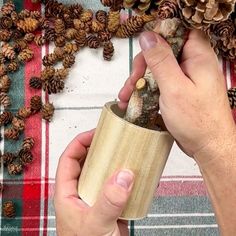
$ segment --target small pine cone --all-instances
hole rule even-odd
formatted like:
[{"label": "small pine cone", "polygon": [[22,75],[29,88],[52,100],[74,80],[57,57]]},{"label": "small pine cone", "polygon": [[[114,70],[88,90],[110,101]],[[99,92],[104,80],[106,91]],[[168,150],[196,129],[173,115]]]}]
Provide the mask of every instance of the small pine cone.
[{"label": "small pine cone", "polygon": [[56,37],[54,42],[56,47],[63,47],[65,45],[66,41],[66,39],[64,35],[57,35],[57,37]]},{"label": "small pine cone", "polygon": [[236,108],[236,87],[229,89],[228,92],[228,96],[231,108],[234,109]]},{"label": "small pine cone", "polygon": [[160,1],[144,0],[146,1],[138,0],[124,0],[123,4],[125,8],[130,9],[132,9],[135,13],[139,15],[148,14],[155,14],[155,12],[157,8],[157,6]]},{"label": "small pine cone", "polygon": [[79,19],[83,22],[87,22],[92,20],[93,18],[93,11],[90,9],[86,9],[88,10],[84,10],[80,15]]},{"label": "small pine cone", "polygon": [[[5,65],[4,64],[0,64],[0,76],[2,76],[6,75],[7,71]],[[5,58],[5,57],[4,56],[4,58]]]},{"label": "small pine cone", "polygon": [[108,32],[115,33],[117,31],[120,25],[120,11],[109,11],[108,16],[108,22],[107,29],[110,31]]},{"label": "small pine cone", "polygon": [[[110,7],[110,9],[114,11],[121,10],[123,7],[123,0],[101,0],[101,3],[105,6]],[[128,0],[131,1],[133,0]],[[147,1],[149,0],[145,0]]]},{"label": "small pine cone", "polygon": [[16,29],[12,31],[12,36],[10,37],[14,40],[18,40],[24,36],[24,33],[21,31],[17,29]]},{"label": "small pine cone", "polygon": [[68,54],[67,56],[66,54],[63,60],[63,64],[64,68],[70,68],[74,65],[75,61],[75,56],[71,54]]},{"label": "small pine cone", "polygon": [[25,10],[20,11],[18,15],[19,19],[23,19],[31,17],[30,16],[30,11],[27,9],[23,9]]},{"label": "small pine cone", "polygon": [[64,47],[55,47],[54,50],[54,52],[53,52],[56,56],[58,60],[62,60],[63,59],[65,54]]},{"label": "small pine cone", "polygon": [[45,36],[44,34],[45,39],[47,42],[51,42],[55,41],[56,36],[55,31],[53,28],[49,28],[45,30]]},{"label": "small pine cone", "polygon": [[88,47],[95,49],[99,48],[100,46],[100,42],[97,36],[95,35],[89,35],[87,38],[87,43]]},{"label": "small pine cone", "polygon": [[15,59],[16,55],[16,54],[13,48],[10,44],[6,43],[5,42],[2,46],[2,53],[4,57],[10,60],[11,60]]},{"label": "small pine cone", "polygon": [[75,28],[68,28],[66,31],[65,36],[67,40],[74,40],[76,35],[78,32]]},{"label": "small pine cone", "polygon": [[64,14],[63,19],[63,20],[65,23],[65,28],[72,28],[73,26],[73,18],[70,17],[72,16],[68,14]]},{"label": "small pine cone", "polygon": [[16,40],[13,46],[13,47],[16,53],[17,52],[18,53],[27,48],[28,48],[28,44],[27,41],[20,39],[18,40]]},{"label": "small pine cone", "polygon": [[14,117],[12,120],[13,129],[14,127],[16,130],[23,131],[25,128],[25,124],[24,120],[19,118],[20,117]]},{"label": "small pine cone", "polygon": [[44,91],[48,93],[49,94],[55,94],[61,92],[64,88],[64,81],[54,77],[44,82],[43,87]]},{"label": "small pine cone", "polygon": [[3,154],[2,157],[2,161],[4,165],[4,166],[8,166],[10,164],[16,159],[16,155],[13,153],[7,152]]},{"label": "small pine cone", "polygon": [[36,76],[32,77],[31,76],[29,83],[30,87],[34,89],[41,89],[42,87],[42,81],[40,77],[34,77]]},{"label": "small pine cone", "polygon": [[[0,54],[0,61],[1,73],[4,71],[5,71],[4,73],[6,74],[6,70],[5,64],[7,61],[3,54],[2,53],[1,51]],[[0,77],[1,76],[3,75],[0,75]]]},{"label": "small pine cone", "polygon": [[33,147],[35,142],[33,138],[31,137],[26,137],[28,138],[24,138],[22,145],[22,149],[25,150],[31,150]]},{"label": "small pine cone", "polygon": [[86,31],[84,30],[78,30],[78,33],[76,35],[75,40],[78,46],[82,47],[86,45],[87,37]]},{"label": "small pine cone", "polygon": [[98,37],[101,43],[102,42],[107,42],[108,41],[112,38],[112,34],[107,30],[103,31],[102,31],[98,33]]},{"label": "small pine cone", "polygon": [[46,67],[43,69],[41,73],[41,77],[42,81],[44,81],[49,79],[53,77],[55,73],[55,68],[51,66],[47,66],[49,67]]},{"label": "small pine cone", "polygon": [[68,77],[69,73],[69,69],[67,68],[63,68],[61,69],[57,69],[55,72],[55,78],[62,80],[64,80]]},{"label": "small pine cone", "polygon": [[26,35],[25,33],[24,40],[29,43],[33,41],[34,41],[35,35],[32,33],[27,33]]},{"label": "small pine cone", "polygon": [[215,36],[219,37],[220,38],[231,38],[233,36],[235,29],[235,27],[233,21],[230,19],[228,19],[228,20],[220,22],[220,23],[212,25],[211,30]]},{"label": "small pine cone", "polygon": [[0,92],[5,92],[6,94],[9,90],[11,85],[11,81],[9,77],[6,75],[2,76],[0,78]]},{"label": "small pine cone", "polygon": [[4,92],[1,92],[0,95],[0,100],[1,106],[2,104],[5,109],[6,109],[11,105],[11,101],[9,96]]},{"label": "small pine cone", "polygon": [[9,175],[17,175],[21,174],[23,170],[23,166],[21,164],[17,164],[11,163],[13,164],[9,164],[7,168],[8,168],[8,171]]},{"label": "small pine cone", "polygon": [[39,20],[39,24],[41,29],[49,29],[51,24],[50,20],[45,17],[41,17]]},{"label": "small pine cone", "polygon": [[54,65],[57,61],[57,57],[54,53],[50,53],[50,54],[44,56],[43,59],[43,65],[46,66],[50,66]]},{"label": "small pine cone", "polygon": [[93,20],[92,23],[92,27],[91,25],[92,32],[97,33],[105,29],[105,24],[102,23],[96,20]]},{"label": "small pine cone", "polygon": [[144,21],[143,21],[142,17],[138,16],[132,16],[132,17],[125,21],[119,28],[116,33],[116,36],[122,38],[127,38],[132,36],[141,31],[144,25]]},{"label": "small pine cone", "polygon": [[18,56],[18,60],[21,62],[26,62],[30,61],[33,57],[34,55],[33,51],[29,48],[25,48],[27,49],[24,49],[20,52]]},{"label": "small pine cone", "polygon": [[78,19],[74,19],[73,21],[74,27],[76,30],[80,30],[85,28],[85,23]]},{"label": "small pine cone", "polygon": [[162,20],[169,18],[173,18],[178,16],[178,10],[179,10],[177,1],[175,0],[166,0],[162,2],[161,2],[159,6],[158,5],[157,13],[157,17]]},{"label": "small pine cone", "polygon": [[83,8],[81,4],[73,4],[69,6],[70,16],[71,14],[72,18],[78,18],[82,12],[83,10]]},{"label": "small pine cone", "polygon": [[27,107],[21,107],[18,111],[16,115],[16,117],[20,118],[21,119],[25,119],[29,117],[30,117],[31,113],[32,115],[31,108]]},{"label": "small pine cone", "polygon": [[32,11],[31,10],[30,15],[31,18],[39,20],[41,17],[41,13],[38,11]]},{"label": "small pine cone", "polygon": [[49,122],[50,122],[54,114],[54,111],[55,109],[52,103],[48,103],[44,104],[41,110],[42,118]]},{"label": "small pine cone", "polygon": [[68,42],[64,47],[64,52],[67,54],[73,54],[79,51],[79,48],[77,44],[76,43],[72,43]]},{"label": "small pine cone", "polygon": [[13,25],[13,22],[11,18],[12,17],[4,16],[0,18],[0,25],[2,29],[11,29]]},{"label": "small pine cone", "polygon": [[65,25],[62,19],[56,19],[55,22],[54,26],[56,34],[64,34],[65,32]]},{"label": "small pine cone", "polygon": [[12,14],[11,12],[10,16],[15,26],[17,24],[15,23],[19,20],[18,13],[16,11],[12,11]]},{"label": "small pine cone", "polygon": [[101,0],[101,3],[106,7],[111,7],[114,1],[115,0]]},{"label": "small pine cone", "polygon": [[0,29],[0,41],[7,42],[11,39],[12,33],[11,31],[4,29]]},{"label": "small pine cone", "polygon": [[0,126],[6,125],[10,123],[11,123],[11,122],[13,118],[13,114],[9,111],[3,111],[3,112],[0,116]]},{"label": "small pine cone", "polygon": [[17,27],[19,30],[23,30],[23,32],[27,33],[36,31],[39,26],[39,21],[30,17],[26,18],[22,19],[24,20],[19,20],[17,23]]},{"label": "small pine cone", "polygon": [[20,160],[20,164],[23,166],[25,166],[29,164],[33,161],[33,156],[30,150],[25,149],[21,149],[18,154],[19,160]]},{"label": "small pine cone", "polygon": [[14,60],[15,61],[12,61],[8,64],[6,68],[8,72],[14,72],[18,70],[19,68],[19,66],[18,62]]},{"label": "small pine cone", "polygon": [[4,201],[2,208],[3,216],[7,218],[14,218],[16,214],[15,205],[12,201],[6,201],[5,203]]},{"label": "small pine cone", "polygon": [[45,37],[41,35],[37,35],[36,37],[35,35],[34,42],[35,42],[37,46],[41,46],[45,44],[46,42],[45,38],[43,38]]},{"label": "small pine cone", "polygon": [[97,11],[95,16],[97,20],[98,21],[103,24],[106,24],[107,20],[107,12],[102,10],[98,10],[100,11]]},{"label": "small pine cone", "polygon": [[15,11],[15,4],[11,1],[6,2],[4,5],[3,5],[1,9],[1,13],[3,16],[10,15],[11,15],[12,12]]},{"label": "small pine cone", "polygon": [[19,130],[14,129],[12,126],[11,128],[5,129],[4,133],[4,137],[7,139],[14,140],[18,140],[19,136],[20,135]]},{"label": "small pine cone", "polygon": [[104,47],[103,54],[104,60],[110,61],[112,57],[114,54],[114,47],[112,42],[111,41],[107,41],[109,42],[104,43]]},{"label": "small pine cone", "polygon": [[36,95],[32,97],[31,96],[30,103],[30,107],[32,112],[35,113],[41,110],[42,106],[42,101],[40,96]]}]

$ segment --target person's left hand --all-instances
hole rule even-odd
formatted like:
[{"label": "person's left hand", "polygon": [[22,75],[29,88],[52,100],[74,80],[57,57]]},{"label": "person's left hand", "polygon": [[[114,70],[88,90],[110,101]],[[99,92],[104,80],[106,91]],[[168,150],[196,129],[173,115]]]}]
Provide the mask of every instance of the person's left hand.
[{"label": "person's left hand", "polygon": [[56,178],[56,186],[54,200],[56,215],[57,236],[128,236],[128,223],[125,221],[118,220],[130,195],[134,180],[134,176],[132,172],[128,170],[122,170],[116,173],[107,180],[96,203],[91,208],[79,198],[77,191],[78,180],[81,170],[81,166],[87,154],[87,150],[91,143],[93,137],[94,131],[90,131],[79,135],[71,142],[62,155],[59,162]]}]

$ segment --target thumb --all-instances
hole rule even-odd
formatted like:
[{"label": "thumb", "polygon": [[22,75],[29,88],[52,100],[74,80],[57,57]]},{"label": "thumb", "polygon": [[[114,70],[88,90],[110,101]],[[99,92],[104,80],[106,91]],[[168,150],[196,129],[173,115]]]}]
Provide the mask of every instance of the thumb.
[{"label": "thumb", "polygon": [[153,32],[145,32],[141,34],[139,41],[142,51],[147,64],[157,82],[159,87],[161,91],[165,90],[169,90],[170,86],[181,86],[181,82],[180,78],[184,76],[184,75],[173,53],[171,48],[167,42],[159,35]]},{"label": "thumb", "polygon": [[121,170],[108,179],[104,186],[98,199],[94,206],[92,208],[91,217],[95,217],[92,222],[96,222],[97,227],[98,226],[107,228],[114,227],[114,224],[116,224],[117,220],[120,216],[126,204],[131,193],[134,181],[134,174],[129,170]]}]

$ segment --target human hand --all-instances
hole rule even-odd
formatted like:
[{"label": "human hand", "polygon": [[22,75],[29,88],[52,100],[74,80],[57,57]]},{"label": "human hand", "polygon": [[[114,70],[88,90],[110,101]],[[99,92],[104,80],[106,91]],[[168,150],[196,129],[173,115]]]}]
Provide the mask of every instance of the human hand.
[{"label": "human hand", "polygon": [[119,97],[121,101],[118,106],[123,109],[126,107],[137,80],[144,75],[147,64],[153,74],[154,78],[157,82],[160,89],[160,110],[167,128],[176,140],[181,148],[189,155],[195,157],[197,153],[201,150],[223,145],[224,140],[229,140],[235,133],[235,126],[228,101],[224,77],[218,65],[218,60],[205,35],[199,31],[195,30],[190,32],[187,42],[184,47],[181,60],[179,65],[170,47],[163,38],[154,33],[148,32],[143,33],[140,38],[140,44],[143,51],[134,59],[133,72],[120,92]]},{"label": "human hand", "polygon": [[125,221],[117,220],[121,214],[131,192],[132,186],[133,186],[134,176],[129,170],[124,170],[117,172],[107,180],[96,203],[91,208],[79,198],[77,191],[78,180],[81,170],[81,164],[83,163],[92,140],[94,131],[90,131],[79,135],[70,143],[62,155],[59,162],[56,178],[56,187],[55,191],[54,202],[56,216],[57,236],[70,236],[74,235],[79,236],[128,236],[128,223]]}]

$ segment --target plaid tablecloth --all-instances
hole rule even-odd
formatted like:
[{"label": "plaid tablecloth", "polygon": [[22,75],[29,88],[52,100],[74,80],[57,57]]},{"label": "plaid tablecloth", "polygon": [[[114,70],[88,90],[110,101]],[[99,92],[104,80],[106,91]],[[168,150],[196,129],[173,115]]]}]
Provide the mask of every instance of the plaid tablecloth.
[{"label": "plaid tablecloth", "polygon": [[[133,56],[139,52],[139,47],[136,39],[113,39],[116,51],[113,61],[107,63],[103,59],[101,50],[84,49],[78,53],[76,65],[74,66],[66,83],[66,88],[62,94],[47,96],[29,88],[28,83],[31,76],[40,74],[42,66],[42,57],[53,49],[49,45],[41,48],[32,45],[35,55],[34,59],[23,67],[16,73],[11,75],[12,85],[10,92],[14,111],[25,104],[29,106],[29,98],[33,95],[42,95],[43,100],[53,102],[56,109],[53,121],[49,124],[42,121],[38,115],[34,116],[27,121],[25,135],[35,137],[36,143],[33,152],[35,158],[33,162],[21,176],[10,177],[7,172],[1,169],[1,179],[4,185],[1,201],[12,200],[17,204],[17,216],[13,219],[0,218],[0,235],[9,235],[13,236],[24,235],[36,236],[41,235],[56,235],[55,226],[55,216],[52,202],[55,180],[55,175],[58,159],[68,143],[73,139],[76,134],[95,127],[104,104],[117,98],[117,94],[130,73]],[[178,147],[174,145],[150,211],[148,218],[130,223],[130,236],[150,236],[154,235],[183,236],[198,235],[205,236],[218,235],[218,230],[201,176],[195,162],[183,154]],[[226,78],[228,87],[236,86],[236,76],[233,70],[233,63],[220,61],[223,70]],[[44,10],[40,4],[32,4],[30,0],[15,0],[18,11],[24,8],[38,10]],[[10,142],[5,140],[1,141],[1,150],[13,152],[17,151],[22,142],[23,137],[17,142]],[[98,0],[83,1],[83,5],[95,9],[102,8]],[[0,0],[1,6],[4,0]],[[71,3],[76,1],[66,1]]]}]

